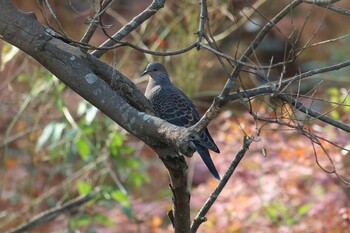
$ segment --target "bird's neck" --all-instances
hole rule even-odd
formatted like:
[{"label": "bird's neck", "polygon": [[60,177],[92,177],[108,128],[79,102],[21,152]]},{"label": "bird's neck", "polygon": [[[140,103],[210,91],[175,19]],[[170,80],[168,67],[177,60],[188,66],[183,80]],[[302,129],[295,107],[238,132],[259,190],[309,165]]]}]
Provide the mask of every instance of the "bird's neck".
[{"label": "bird's neck", "polygon": [[154,77],[150,78],[149,83],[149,85],[154,86],[159,85],[163,86],[161,85],[171,84],[171,82],[169,76],[164,74],[163,76],[159,75],[156,77]]}]

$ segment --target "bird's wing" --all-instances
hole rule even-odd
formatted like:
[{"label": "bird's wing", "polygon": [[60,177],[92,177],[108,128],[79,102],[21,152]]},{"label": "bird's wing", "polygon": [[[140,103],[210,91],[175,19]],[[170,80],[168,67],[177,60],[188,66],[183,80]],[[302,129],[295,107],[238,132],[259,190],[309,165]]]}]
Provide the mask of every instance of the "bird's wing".
[{"label": "bird's wing", "polygon": [[166,92],[166,95],[162,95],[161,92],[159,96],[158,101],[154,104],[157,112],[159,113],[161,118],[166,120],[171,123],[178,126],[189,127],[195,124],[200,119],[198,112],[193,105],[192,101],[179,90],[172,88],[168,88],[162,89],[162,92]]},{"label": "bird's wing", "polygon": [[[192,101],[180,90],[173,86],[163,87],[159,93],[153,98],[152,103],[155,110],[159,115],[159,117],[175,125],[185,127],[189,127],[197,123],[200,119],[200,115]],[[219,151],[207,129],[201,131],[200,134],[201,141],[197,142],[204,147],[213,151],[219,153]]]}]

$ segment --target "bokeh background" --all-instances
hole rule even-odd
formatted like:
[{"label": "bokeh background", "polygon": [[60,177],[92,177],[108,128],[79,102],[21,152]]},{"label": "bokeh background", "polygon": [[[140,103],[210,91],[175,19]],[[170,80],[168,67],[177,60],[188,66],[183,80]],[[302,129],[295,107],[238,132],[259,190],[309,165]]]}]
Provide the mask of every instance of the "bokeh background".
[{"label": "bokeh background", "polygon": [[[121,128],[67,87],[27,55],[0,40],[1,56],[0,93],[0,232],[4,232],[43,211],[65,202],[81,194],[86,194],[97,188],[100,190],[98,197],[84,206],[34,228],[29,232],[173,232],[166,212],[171,209],[171,197],[166,170],[153,151]],[[261,127],[248,113],[242,104],[237,101],[227,106],[209,128],[222,153],[212,156],[220,174],[224,173],[242,144],[242,139],[245,134],[257,136],[255,141],[207,216],[208,220],[200,228],[198,232],[350,232],[350,189],[337,177],[322,170],[333,166],[321,148],[314,147],[310,140],[296,131],[280,125],[265,125],[258,136],[256,129]],[[297,59],[286,67],[286,77],[311,69],[337,63],[348,59],[350,52],[349,30],[346,26],[347,17],[310,4],[304,4],[280,22],[277,29],[270,32],[258,49],[251,61],[260,65],[268,65],[273,57],[274,62],[286,60],[287,37],[295,30],[294,36],[301,34],[295,47],[301,47],[309,41],[313,43],[345,36],[337,41],[305,49]],[[104,54],[102,59],[122,72],[144,90],[148,79],[139,77],[147,63],[154,60],[164,63],[176,85],[190,96],[202,113],[210,106],[213,97],[219,94],[227,78],[213,53],[203,50],[192,50],[179,56],[165,57],[147,55],[128,47],[122,47]],[[208,4],[211,32],[223,52],[235,57],[242,53],[263,25],[285,6],[290,1],[275,1],[209,0]],[[125,39],[141,47],[159,51],[170,51],[180,49],[195,41],[198,28],[199,2],[185,1],[167,1],[164,8]],[[349,123],[349,68],[325,74],[300,84],[302,93],[313,93],[312,106],[323,113],[332,109],[331,117]],[[77,0],[49,1],[64,31],[74,40],[80,40],[98,5],[95,1]],[[120,0],[112,4],[101,19],[106,29],[98,29],[90,43],[97,46],[107,39],[106,33],[111,35],[149,5],[150,1]],[[194,217],[217,184],[197,155],[188,160],[191,189],[191,204]],[[350,147],[348,134],[315,120],[308,124],[317,134],[343,147]],[[349,152],[325,142],[324,146],[341,175],[349,175],[350,168]],[[34,11],[41,22],[60,30],[48,9],[40,9],[37,1],[10,1],[24,11]],[[239,80],[241,87],[250,88],[264,84],[260,77],[243,72]],[[277,100],[263,98],[253,106],[262,114],[270,114],[269,103]],[[270,79],[278,79],[281,70],[271,70]],[[320,99],[345,103],[344,107],[337,107]],[[350,3],[342,0],[339,5],[349,9]]]}]

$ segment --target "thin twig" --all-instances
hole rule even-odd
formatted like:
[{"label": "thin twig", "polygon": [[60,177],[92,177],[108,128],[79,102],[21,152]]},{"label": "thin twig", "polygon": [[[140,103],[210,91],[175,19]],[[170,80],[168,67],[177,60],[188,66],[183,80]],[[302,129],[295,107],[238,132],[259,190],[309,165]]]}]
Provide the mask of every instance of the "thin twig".
[{"label": "thin twig", "polygon": [[19,233],[24,232],[38,225],[51,220],[66,212],[83,205],[84,204],[96,197],[96,192],[92,192],[92,193],[85,195],[79,196],[76,198],[60,206],[55,207],[45,211],[35,216],[29,220],[25,223],[17,227],[6,232],[4,233]]},{"label": "thin twig", "polygon": [[306,114],[307,115],[311,116],[324,122],[334,126],[347,132],[350,132],[350,126],[340,121],[334,120],[335,119],[329,117],[310,108],[308,108],[302,103],[296,99],[288,95],[284,94],[278,94],[277,96],[281,99],[289,103],[293,106],[298,110]]},{"label": "thin twig", "polygon": [[196,232],[201,223],[205,222],[206,220],[205,216],[220,194],[223,189],[226,185],[231,176],[244,156],[249,148],[250,144],[252,143],[254,138],[248,138],[244,135],[243,144],[241,148],[236,155],[235,159],[232,162],[222,178],[216,188],[198,213],[194,220],[193,221],[191,227],[191,232],[194,233]]},{"label": "thin twig", "polygon": [[116,45],[113,45],[115,46],[101,48],[95,47],[95,49],[100,50],[107,50],[124,46],[127,46],[132,48],[140,52],[158,56],[172,56],[181,54],[191,50],[196,47],[197,43],[195,42],[191,44],[184,48],[178,50],[165,52],[160,52],[144,49],[133,44],[129,42],[125,41],[117,41],[115,42],[120,44]]},{"label": "thin twig", "polygon": [[303,2],[311,4],[314,4],[327,5],[340,1],[341,0],[303,0]]},{"label": "thin twig", "polygon": [[316,4],[319,6],[324,7],[326,7],[328,9],[341,14],[348,16],[350,16],[350,10],[348,9],[343,8],[332,4],[327,6],[325,5]]},{"label": "thin twig", "polygon": [[[112,46],[117,42],[114,41],[119,41],[127,35],[134,30],[140,25],[151,17],[158,12],[158,10],[162,8],[164,5],[165,0],[153,0],[153,1],[150,6],[148,6],[145,10],[135,17],[128,23],[124,25],[121,29],[112,36],[112,39],[109,39],[99,46],[101,48]],[[107,51],[100,50],[96,50],[91,53],[91,54],[96,57],[100,57]]]},{"label": "thin twig", "polygon": [[68,41],[78,47],[84,49],[92,49],[96,50],[105,51],[126,46],[128,46],[140,52],[149,54],[157,56],[172,56],[181,54],[191,50],[197,46],[197,42],[194,42],[190,44],[186,47],[178,50],[165,52],[161,52],[150,50],[144,49],[138,46],[127,41],[118,41],[111,38],[115,43],[114,45],[106,47],[98,47],[85,43],[80,42],[65,38],[57,33],[52,33],[52,31],[47,31],[47,33],[56,38],[63,39],[67,40]]},{"label": "thin twig", "polygon": [[315,69],[308,71],[302,73],[293,77],[286,79],[281,82],[282,85],[286,85],[291,83],[292,82],[301,80],[313,76],[317,74],[324,73],[341,69],[350,66],[350,60],[337,64],[333,65]]},{"label": "thin twig", "polygon": [[203,37],[205,34],[204,28],[208,19],[208,13],[206,0],[200,0],[200,9],[199,26],[198,32],[197,45],[197,50],[201,49],[200,48],[200,44],[202,41]]},{"label": "thin twig", "polygon": [[[324,122],[347,132],[350,132],[350,126],[340,121],[334,120],[334,119],[327,116],[326,115],[307,107],[301,103],[301,102],[287,94],[279,93],[281,94],[277,94],[278,97],[283,100],[289,103],[293,106],[298,110],[306,114]],[[260,95],[269,94],[273,94],[275,91],[272,87],[268,86],[263,86],[265,87],[253,88],[255,89],[246,90],[243,92],[237,92],[229,95],[227,99],[228,101],[232,101],[237,100],[243,98],[255,97]]]},{"label": "thin twig", "polygon": [[349,16],[350,14],[350,10],[334,5],[333,3],[341,1],[339,0],[304,0],[305,3],[316,5],[320,7],[326,8],[335,12],[345,15]]},{"label": "thin twig", "polygon": [[[262,28],[256,37],[242,55],[239,60],[240,64],[242,61],[243,63],[247,61],[247,60],[253,52],[259,45],[271,29],[292,10],[302,3],[302,0],[296,0],[289,4],[282,10],[270,21]],[[225,97],[229,95],[229,93],[233,86],[236,78],[237,78],[243,67],[242,65],[238,64],[233,71],[230,79],[228,79],[220,95],[221,97]]]},{"label": "thin twig", "polygon": [[326,40],[314,43],[306,46],[305,44],[302,48],[299,48],[294,51],[296,52],[300,52],[298,51],[304,50],[308,48],[311,48],[316,46],[323,45],[329,43],[335,42],[350,37],[350,34],[347,34],[339,37]]},{"label": "thin twig", "polygon": [[67,33],[64,31],[63,27],[60,22],[51,6],[48,1],[49,0],[45,0],[46,5],[48,9],[50,12],[50,13],[54,19],[56,23],[60,29],[61,33],[67,38],[69,38]]},{"label": "thin twig", "polygon": [[81,40],[82,43],[88,43],[92,37],[97,28],[98,24],[97,22],[99,22],[102,14],[106,11],[106,9],[116,0],[104,0],[101,5],[98,11],[90,22],[90,24],[88,28],[83,36]]}]

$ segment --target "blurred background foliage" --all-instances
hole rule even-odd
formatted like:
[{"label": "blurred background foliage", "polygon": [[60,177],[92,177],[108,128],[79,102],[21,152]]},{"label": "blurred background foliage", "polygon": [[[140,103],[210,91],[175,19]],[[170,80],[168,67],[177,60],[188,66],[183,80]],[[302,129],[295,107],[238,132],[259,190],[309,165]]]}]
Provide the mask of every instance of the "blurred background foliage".
[{"label": "blurred background foliage", "polygon": [[[171,198],[166,171],[153,152],[60,82],[33,60],[12,46],[0,41],[1,51],[0,92],[0,150],[1,156],[0,171],[0,232],[9,229],[47,209],[66,202],[74,197],[96,191],[98,195],[86,205],[48,223],[37,227],[30,232],[92,232],[173,232],[166,214],[171,207]],[[208,215],[208,221],[200,228],[200,232],[346,232],[349,228],[349,189],[333,176],[327,174],[317,166],[312,144],[298,133],[279,125],[269,125],[264,128],[250,152]],[[208,107],[213,97],[218,94],[227,79],[214,54],[204,50],[192,50],[184,54],[172,57],[159,57],[143,54],[127,47],[123,47],[106,54],[102,59],[120,70],[144,90],[147,78],[137,77],[149,61],[156,60],[165,64],[175,84],[188,94],[202,111]],[[289,0],[277,4],[272,1],[208,0],[211,31],[221,50],[235,57],[245,49],[265,22],[260,13],[269,18],[273,17]],[[272,30],[251,59],[254,64],[265,65],[286,59],[287,36],[294,30],[301,33],[296,49],[312,38],[314,42],[348,34],[347,28],[337,26],[344,22],[345,17],[310,5],[305,5],[279,23],[280,31]],[[198,28],[199,5],[197,1],[166,1],[165,7],[152,18],[125,39],[143,48],[159,51],[173,51],[184,47],[195,41]],[[211,124],[210,129],[222,153],[212,158],[222,175],[241,144],[241,138],[244,133],[255,135],[257,126],[241,104],[233,103]],[[315,81],[302,83],[303,94],[314,96],[312,100],[305,97],[304,101],[321,111],[330,111],[331,117],[349,123],[349,101],[348,97],[349,69],[338,71],[321,75]],[[346,37],[338,42],[307,48],[285,71],[286,76],[347,59],[350,39]],[[96,1],[49,1],[66,33],[76,40],[80,39],[96,9]],[[90,44],[97,45],[107,39],[105,33],[112,34],[148,5],[150,1],[115,1],[101,20],[107,25],[105,32],[98,28]],[[198,210],[215,187],[216,183],[200,160],[195,155],[189,162],[189,172],[192,183],[192,199],[193,215]],[[345,147],[350,148],[349,135],[313,120],[309,126],[320,134]],[[346,151],[326,145],[340,172],[349,174],[349,155]],[[256,99],[251,105],[264,116],[276,113],[271,103],[280,104],[272,98],[262,97]],[[41,22],[45,22],[36,1],[13,1],[14,5],[25,11],[34,11]],[[239,81],[242,87],[253,87],[265,83],[262,79],[247,72],[242,74]],[[319,161],[327,167],[331,165],[322,150],[316,148]],[[270,79],[278,78],[282,70],[271,70]],[[53,27],[58,28],[50,14],[45,12]],[[310,12],[310,17],[305,24],[305,12]],[[257,12],[251,9],[249,4],[259,7]],[[262,155],[262,150],[267,150],[267,158]],[[262,76],[267,75],[265,70],[260,72]]]}]

